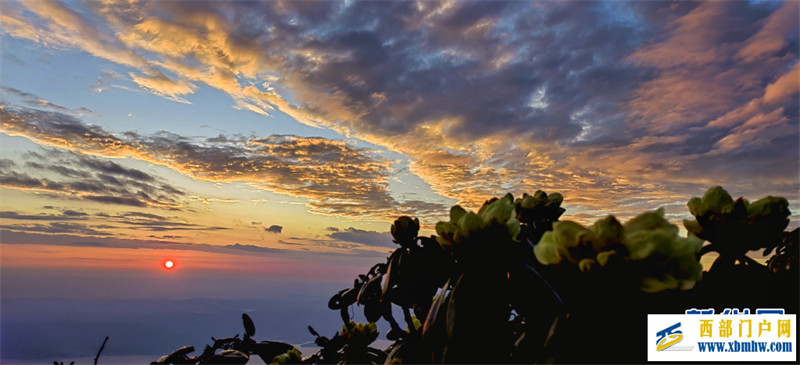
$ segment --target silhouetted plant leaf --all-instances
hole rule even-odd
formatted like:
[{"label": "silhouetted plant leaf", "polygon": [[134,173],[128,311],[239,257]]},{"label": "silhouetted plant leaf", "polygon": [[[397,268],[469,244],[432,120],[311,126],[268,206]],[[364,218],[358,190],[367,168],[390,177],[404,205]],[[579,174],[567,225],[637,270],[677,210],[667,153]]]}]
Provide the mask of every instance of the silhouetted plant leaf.
[{"label": "silhouetted plant leaf", "polygon": [[446,293],[450,284],[450,278],[440,289],[433,299],[432,303],[425,321],[423,325],[422,336],[424,339],[428,334],[437,325],[437,321],[442,321],[442,313],[446,313],[446,308],[445,304],[447,297]]},{"label": "silhouetted plant leaf", "polygon": [[255,333],[255,326],[251,318],[245,313],[243,313],[242,316],[243,325],[245,330],[246,337],[252,337]]},{"label": "silhouetted plant leaf", "polygon": [[344,292],[348,290],[349,289],[344,289],[332,296],[328,303],[328,305],[329,309],[333,310],[337,310],[341,309],[342,305],[342,301],[341,296]]},{"label": "silhouetted plant leaf", "polygon": [[450,291],[447,302],[446,323],[446,333],[448,338],[452,338],[454,335],[456,320],[456,303],[457,305],[456,299],[459,286],[464,280],[465,274],[461,274],[455,285],[454,285]]}]

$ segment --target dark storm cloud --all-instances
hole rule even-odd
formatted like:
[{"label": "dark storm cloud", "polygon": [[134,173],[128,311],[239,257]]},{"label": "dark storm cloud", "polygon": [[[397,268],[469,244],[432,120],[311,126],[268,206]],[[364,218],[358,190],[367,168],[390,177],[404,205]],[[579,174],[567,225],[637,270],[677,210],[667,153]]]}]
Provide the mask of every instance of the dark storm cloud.
[{"label": "dark storm cloud", "polygon": [[265,227],[264,229],[266,232],[280,234],[282,231],[283,227],[279,225],[272,225],[269,227]]}]

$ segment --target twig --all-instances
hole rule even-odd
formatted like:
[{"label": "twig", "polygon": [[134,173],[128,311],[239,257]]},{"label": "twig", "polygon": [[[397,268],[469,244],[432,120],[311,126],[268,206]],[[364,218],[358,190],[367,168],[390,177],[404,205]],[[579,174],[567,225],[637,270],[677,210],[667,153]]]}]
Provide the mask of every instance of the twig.
[{"label": "twig", "polygon": [[551,292],[556,300],[557,300],[558,304],[563,305],[564,303],[562,299],[557,292],[550,284],[536,269],[524,262],[521,262],[522,266],[535,274],[545,285]]},{"label": "twig", "polygon": [[98,352],[96,357],[94,360],[94,364],[97,365],[100,354],[103,350],[105,345],[109,338],[107,335],[106,337]]}]

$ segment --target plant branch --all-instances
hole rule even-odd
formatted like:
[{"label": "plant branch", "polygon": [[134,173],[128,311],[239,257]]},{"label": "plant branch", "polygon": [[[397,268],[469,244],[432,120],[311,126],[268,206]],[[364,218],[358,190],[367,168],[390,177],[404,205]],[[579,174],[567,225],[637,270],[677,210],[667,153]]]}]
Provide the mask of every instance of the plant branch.
[{"label": "plant branch", "polygon": [[100,354],[103,350],[105,345],[109,338],[107,335],[99,350],[94,360],[94,364],[97,365]]}]

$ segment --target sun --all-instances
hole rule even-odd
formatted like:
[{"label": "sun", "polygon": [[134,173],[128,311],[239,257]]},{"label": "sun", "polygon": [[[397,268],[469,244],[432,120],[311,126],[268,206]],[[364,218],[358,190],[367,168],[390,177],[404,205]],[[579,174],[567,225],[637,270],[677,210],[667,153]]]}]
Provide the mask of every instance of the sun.
[{"label": "sun", "polygon": [[170,260],[166,260],[163,265],[167,269],[171,269],[175,266],[174,261]]}]

